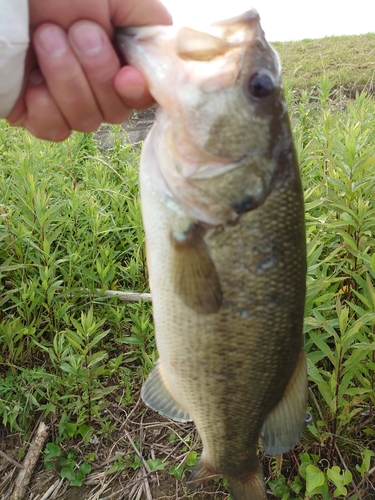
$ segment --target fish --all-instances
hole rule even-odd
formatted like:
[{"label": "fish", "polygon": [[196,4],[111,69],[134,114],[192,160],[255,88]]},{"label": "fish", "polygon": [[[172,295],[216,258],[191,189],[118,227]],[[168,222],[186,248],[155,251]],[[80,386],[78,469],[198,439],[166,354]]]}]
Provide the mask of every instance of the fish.
[{"label": "fish", "polygon": [[283,91],[279,56],[266,40],[257,10],[251,9],[245,13],[201,27],[182,26],[176,27],[155,26],[119,29],[117,42],[128,63],[142,72],[158,105],[155,122],[143,146],[140,165],[140,189],[150,287],[152,296],[156,341],[159,359],[143,385],[141,395],[145,404],[158,413],[178,422],[194,421],[203,445],[202,455],[186,482],[189,487],[196,487],[213,477],[225,477],[233,500],[267,500],[266,489],[258,455],[259,439],[267,455],[276,455],[290,451],[299,440],[305,424],[307,401],[307,370],[302,329],[303,325],[306,275],[306,252],[303,195],[300,172]]}]

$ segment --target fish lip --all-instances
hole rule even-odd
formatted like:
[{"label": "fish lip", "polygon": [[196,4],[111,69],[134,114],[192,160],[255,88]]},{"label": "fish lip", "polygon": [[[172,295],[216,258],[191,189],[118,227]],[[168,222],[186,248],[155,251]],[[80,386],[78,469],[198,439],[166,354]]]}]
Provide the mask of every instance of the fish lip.
[{"label": "fish lip", "polygon": [[232,25],[239,22],[246,22],[254,20],[258,22],[260,22],[260,16],[258,12],[255,8],[251,7],[251,8],[243,13],[233,17],[224,19],[211,23],[210,26],[215,26]]},{"label": "fish lip", "polygon": [[175,35],[176,27],[172,26],[164,25],[152,25],[154,26],[128,27],[117,27],[115,30],[115,36],[118,42],[121,44],[121,41],[125,39],[131,39],[136,41],[140,41],[158,37],[171,38]]},{"label": "fish lip", "polygon": [[[246,23],[250,21],[255,21],[260,25],[260,17],[258,11],[254,8],[250,8],[249,10],[239,15],[230,18],[226,18],[209,24],[196,22],[176,25],[160,25],[142,26],[134,27],[136,26],[117,27],[115,30],[115,37],[121,44],[121,40],[124,37],[130,37],[137,41],[145,40],[156,37],[171,38],[175,37],[178,31],[182,28],[191,28],[198,31],[206,31],[208,27],[224,29],[238,23]],[[260,27],[260,32],[256,38],[264,38],[264,33]]]}]

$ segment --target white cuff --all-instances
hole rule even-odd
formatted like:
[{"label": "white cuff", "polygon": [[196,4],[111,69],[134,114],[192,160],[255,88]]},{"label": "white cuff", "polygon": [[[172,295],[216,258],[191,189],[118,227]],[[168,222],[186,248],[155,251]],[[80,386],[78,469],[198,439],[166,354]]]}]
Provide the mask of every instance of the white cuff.
[{"label": "white cuff", "polygon": [[20,93],[23,81],[25,57],[29,42],[28,0],[1,0],[0,29],[0,117],[5,117],[12,109]]}]

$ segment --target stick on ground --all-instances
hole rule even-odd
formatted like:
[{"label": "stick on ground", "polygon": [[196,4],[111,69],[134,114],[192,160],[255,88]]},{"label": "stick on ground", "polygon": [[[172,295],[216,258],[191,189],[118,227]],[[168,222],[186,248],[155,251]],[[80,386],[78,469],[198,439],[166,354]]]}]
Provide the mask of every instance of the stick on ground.
[{"label": "stick on ground", "polygon": [[40,422],[34,438],[30,445],[29,449],[23,462],[23,469],[19,473],[15,481],[15,485],[11,496],[11,500],[21,500],[25,497],[32,474],[48,436],[49,428],[42,422]]}]

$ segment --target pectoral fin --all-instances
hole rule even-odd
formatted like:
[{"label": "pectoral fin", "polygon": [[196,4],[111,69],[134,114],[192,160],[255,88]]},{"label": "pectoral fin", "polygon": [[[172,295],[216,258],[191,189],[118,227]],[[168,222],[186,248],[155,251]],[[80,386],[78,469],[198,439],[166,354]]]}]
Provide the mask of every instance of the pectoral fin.
[{"label": "pectoral fin", "polygon": [[222,301],[222,294],[220,282],[215,268],[206,245],[201,234],[198,226],[192,225],[189,230],[179,235],[172,233],[171,238],[174,251],[173,259],[174,273],[174,289],[183,302],[192,309],[201,314],[208,314],[217,312],[220,309]]},{"label": "pectoral fin", "polygon": [[188,413],[184,410],[174,397],[167,386],[162,373],[160,364],[157,364],[150,373],[141,390],[141,397],[145,404],[155,411],[177,422],[185,422],[192,421],[192,419]]},{"label": "pectoral fin", "polygon": [[302,349],[297,366],[280,402],[269,414],[263,426],[261,434],[264,450],[271,455],[278,455],[290,451],[299,440],[305,424],[307,403],[307,375],[306,358],[304,350]]}]

